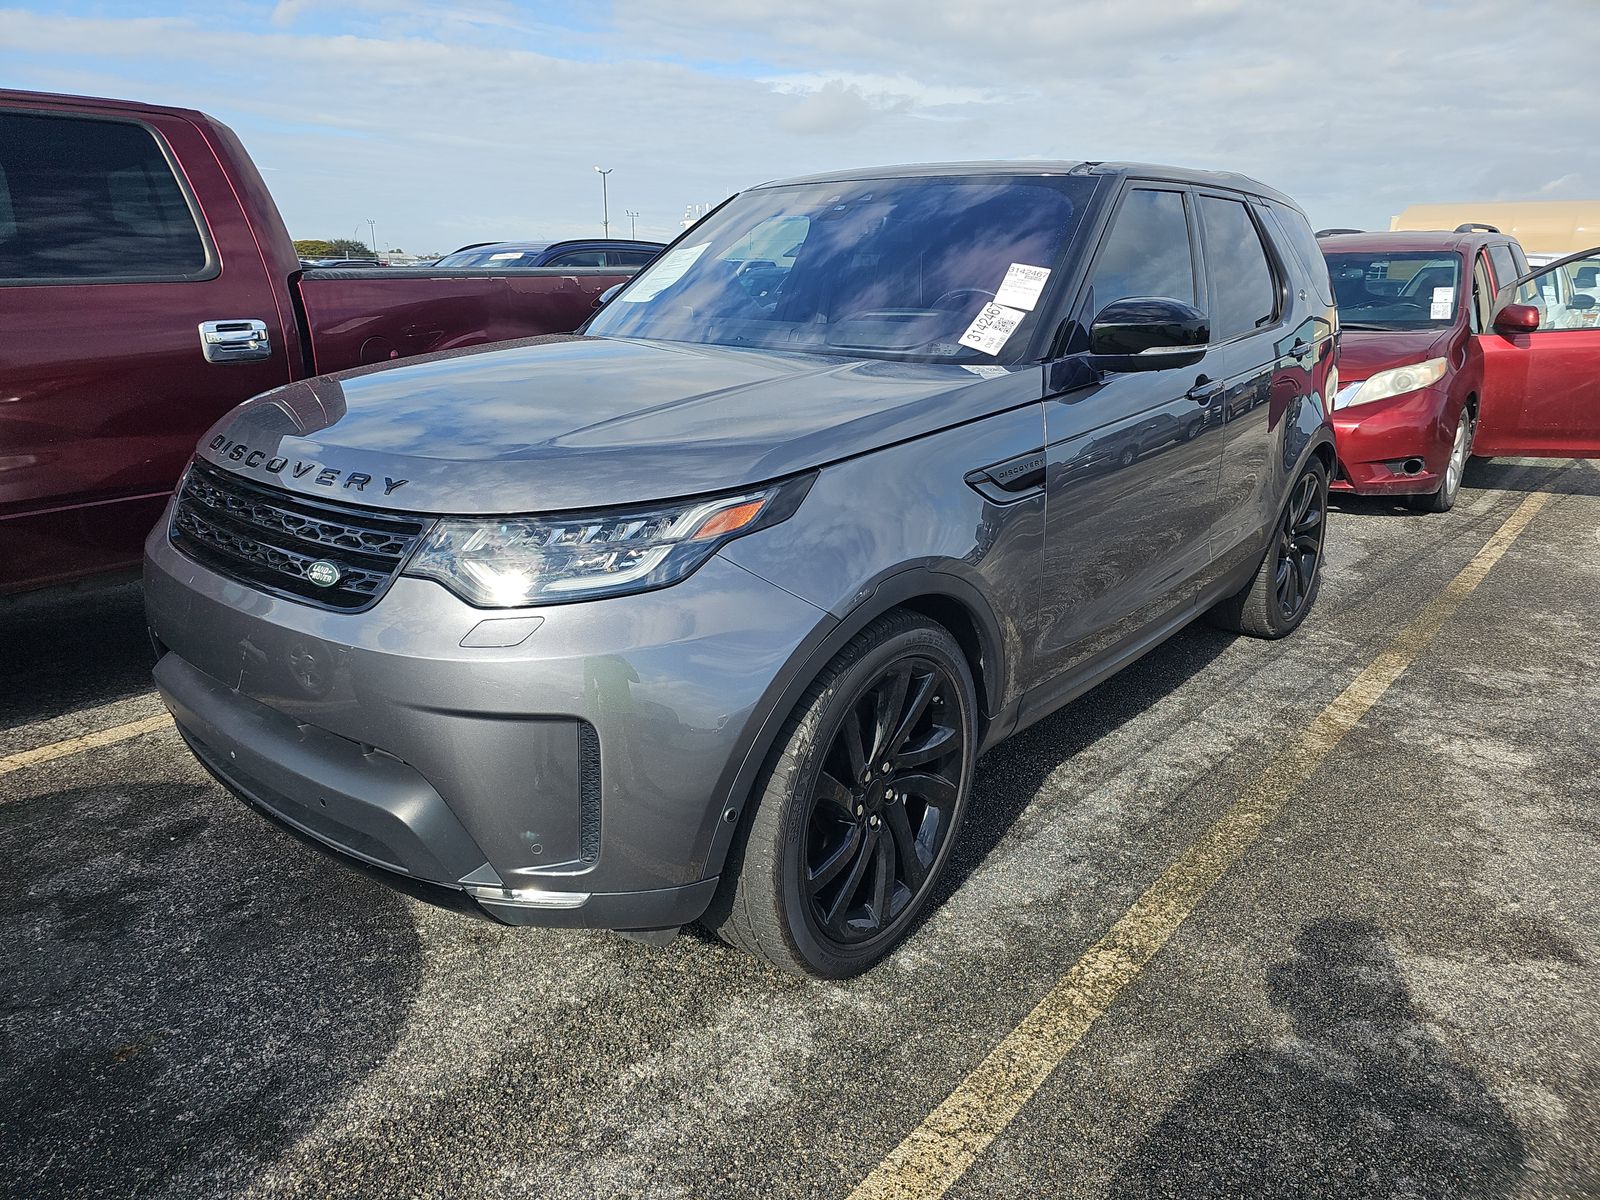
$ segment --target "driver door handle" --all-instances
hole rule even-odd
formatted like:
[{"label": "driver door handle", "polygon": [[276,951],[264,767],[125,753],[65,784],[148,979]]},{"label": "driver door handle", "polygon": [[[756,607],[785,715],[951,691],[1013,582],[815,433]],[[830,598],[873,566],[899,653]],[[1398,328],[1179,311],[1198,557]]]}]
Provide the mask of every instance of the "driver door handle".
[{"label": "driver door handle", "polygon": [[1223,393],[1223,383],[1201,379],[1203,381],[1197,381],[1196,385],[1187,392],[1187,398],[1201,405],[1208,406]]}]

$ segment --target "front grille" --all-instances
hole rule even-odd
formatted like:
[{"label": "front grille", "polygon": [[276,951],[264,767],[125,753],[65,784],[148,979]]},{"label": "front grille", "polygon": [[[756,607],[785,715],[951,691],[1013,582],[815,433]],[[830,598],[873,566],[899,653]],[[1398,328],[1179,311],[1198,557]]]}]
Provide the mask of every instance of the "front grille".
[{"label": "front grille", "polygon": [[[180,489],[170,531],[174,546],[186,555],[224,575],[257,588],[331,609],[356,612],[375,603],[411,552],[426,526],[421,520],[311,500],[256,484],[196,459]],[[326,587],[313,582],[309,570],[316,563],[329,563],[338,570],[338,582]]]}]

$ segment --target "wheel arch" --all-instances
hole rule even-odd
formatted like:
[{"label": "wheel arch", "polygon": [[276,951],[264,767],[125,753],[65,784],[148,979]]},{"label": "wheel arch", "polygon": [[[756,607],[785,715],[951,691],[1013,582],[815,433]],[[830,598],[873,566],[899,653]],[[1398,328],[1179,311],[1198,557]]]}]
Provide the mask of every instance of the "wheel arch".
[{"label": "wheel arch", "polygon": [[918,613],[946,628],[961,648],[973,676],[977,699],[977,743],[984,747],[990,727],[1002,714],[1008,679],[1004,639],[994,611],[974,584],[936,566],[913,566],[891,573],[874,585],[850,611],[834,622],[822,622],[791,656],[748,721],[740,749],[732,756],[716,791],[716,824],[701,877],[719,875],[736,833],[748,816],[750,796],[786,721],[811,683],[846,644],[871,622],[898,608]]}]

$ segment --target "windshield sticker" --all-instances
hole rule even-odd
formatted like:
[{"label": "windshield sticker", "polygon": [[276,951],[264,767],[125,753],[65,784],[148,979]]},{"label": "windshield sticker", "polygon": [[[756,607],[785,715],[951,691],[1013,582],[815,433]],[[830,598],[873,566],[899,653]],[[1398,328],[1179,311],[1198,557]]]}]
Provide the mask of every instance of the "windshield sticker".
[{"label": "windshield sticker", "polygon": [[1454,287],[1435,287],[1432,292],[1432,301],[1430,311],[1430,319],[1435,320],[1449,319],[1453,309]]},{"label": "windshield sticker", "polygon": [[1048,268],[1018,263],[1012,263],[995,297],[995,303],[1009,308],[1030,311],[1035,308],[1051,272]]},{"label": "windshield sticker", "polygon": [[960,344],[991,355],[998,354],[1027,314],[1022,311],[993,303],[985,305],[959,340]]},{"label": "windshield sticker", "polygon": [[644,271],[634,286],[617,297],[618,302],[637,303],[651,300],[681,279],[698,259],[709,248],[710,242],[692,246],[680,247],[662,256]]},{"label": "windshield sticker", "polygon": [[1009,368],[996,364],[964,364],[963,369],[981,377],[988,378],[1010,375]]},{"label": "windshield sticker", "polygon": [[503,252],[495,253],[490,256],[490,261],[498,261],[517,258],[521,257],[521,252],[513,251],[511,252]]}]

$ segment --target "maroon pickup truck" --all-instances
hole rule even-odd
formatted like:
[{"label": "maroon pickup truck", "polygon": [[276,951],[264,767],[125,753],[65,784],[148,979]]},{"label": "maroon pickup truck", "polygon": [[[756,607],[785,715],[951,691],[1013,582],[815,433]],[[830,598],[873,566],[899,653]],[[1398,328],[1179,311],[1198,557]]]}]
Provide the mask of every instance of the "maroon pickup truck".
[{"label": "maroon pickup truck", "polygon": [[601,293],[633,274],[630,268],[303,270],[273,199],[238,139],[228,128],[200,112],[122,102],[0,90],[0,595],[84,579],[137,566],[143,536],[154,522],[200,434],[228,409],[254,394],[301,377],[417,354],[573,329],[590,315]]}]

